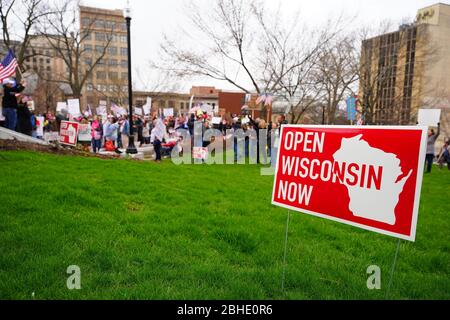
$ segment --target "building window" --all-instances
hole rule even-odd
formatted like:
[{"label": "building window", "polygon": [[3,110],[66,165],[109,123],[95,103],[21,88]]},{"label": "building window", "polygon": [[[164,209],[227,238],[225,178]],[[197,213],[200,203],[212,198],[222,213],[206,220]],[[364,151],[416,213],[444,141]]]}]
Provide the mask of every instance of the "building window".
[{"label": "building window", "polygon": [[96,20],[95,23],[95,27],[98,28],[104,29],[105,27],[105,21],[103,20]]},{"label": "building window", "polygon": [[99,71],[96,73],[97,79],[101,79],[102,80],[106,79],[106,72],[100,71]]},{"label": "building window", "polygon": [[90,22],[90,19],[88,17],[84,17],[83,19],[82,17],[82,26],[89,26]]},{"label": "building window", "polygon": [[105,47],[100,45],[96,45],[95,48],[95,49],[97,53],[101,53],[102,55],[103,51],[104,53]]},{"label": "building window", "polygon": [[120,38],[120,42],[123,43],[127,43],[127,36],[123,35],[121,35]]},{"label": "building window", "polygon": [[108,61],[108,65],[114,67],[116,67],[118,63],[119,62],[115,59],[111,59]]},{"label": "building window", "polygon": [[114,28],[114,22],[110,21],[105,21],[105,28],[109,30],[113,30]]},{"label": "building window", "polygon": [[124,49],[123,47],[119,50],[121,50],[121,55],[123,56],[127,56],[128,54],[128,49],[125,47]]},{"label": "building window", "polygon": [[87,87],[87,91],[91,91],[89,92],[93,91],[93,85],[91,84],[87,84],[86,89]]},{"label": "building window", "polygon": [[113,55],[117,55],[117,47],[108,47],[107,52],[108,50],[108,54]]},{"label": "building window", "polygon": [[88,41],[92,40],[92,36],[91,33],[87,32],[88,31],[83,31],[82,34],[82,40],[84,41]]},{"label": "building window", "polygon": [[85,46],[84,44],[84,48],[85,52],[90,53],[92,52],[92,45],[90,45],[86,44]]},{"label": "building window", "polygon": [[103,33],[96,32],[95,35],[95,40],[98,41],[106,41],[106,35]]},{"label": "building window", "polygon": [[85,60],[85,64],[88,66],[92,66],[92,59],[86,58]]},{"label": "building window", "polygon": [[125,80],[128,79],[128,73],[121,73],[121,78]]},{"label": "building window", "polygon": [[118,73],[116,72],[110,72],[109,75],[109,79],[113,80],[117,80],[118,78]]},{"label": "building window", "polygon": [[126,60],[121,60],[121,67],[124,68],[128,68],[128,61]]}]

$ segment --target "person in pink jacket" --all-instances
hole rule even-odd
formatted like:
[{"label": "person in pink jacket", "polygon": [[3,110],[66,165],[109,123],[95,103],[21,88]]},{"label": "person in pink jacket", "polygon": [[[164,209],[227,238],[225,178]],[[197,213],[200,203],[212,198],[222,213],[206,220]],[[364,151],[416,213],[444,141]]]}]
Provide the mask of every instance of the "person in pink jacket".
[{"label": "person in pink jacket", "polygon": [[103,127],[100,120],[99,120],[97,116],[95,116],[93,121],[91,125],[92,148],[93,152],[93,153],[97,153],[101,148],[103,133]]}]

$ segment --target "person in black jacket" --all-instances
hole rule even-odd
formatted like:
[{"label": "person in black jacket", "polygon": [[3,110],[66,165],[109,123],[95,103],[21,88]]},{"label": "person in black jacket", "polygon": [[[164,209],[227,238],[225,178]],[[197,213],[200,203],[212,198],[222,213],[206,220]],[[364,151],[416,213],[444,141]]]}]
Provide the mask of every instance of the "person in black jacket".
[{"label": "person in black jacket", "polygon": [[32,115],[28,107],[27,102],[25,102],[23,98],[20,98],[19,101],[17,111],[17,132],[30,136],[32,136],[32,129],[31,117]]},{"label": "person in black jacket", "polygon": [[3,115],[5,118],[5,128],[12,130],[16,130],[17,122],[17,112],[18,104],[16,94],[22,92],[25,88],[25,83],[23,80],[20,84],[16,85],[16,81],[10,78],[3,81],[3,85],[4,93],[3,91],[2,109]]}]

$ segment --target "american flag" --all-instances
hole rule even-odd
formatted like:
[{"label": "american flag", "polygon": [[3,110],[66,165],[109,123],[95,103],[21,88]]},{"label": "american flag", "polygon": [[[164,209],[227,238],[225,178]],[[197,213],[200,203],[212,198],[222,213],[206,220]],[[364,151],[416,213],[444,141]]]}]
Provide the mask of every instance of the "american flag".
[{"label": "american flag", "polygon": [[16,69],[18,66],[16,58],[12,50],[10,48],[8,52],[8,53],[4,59],[0,64],[0,81],[2,81],[7,78],[8,78],[13,75],[16,71]]}]

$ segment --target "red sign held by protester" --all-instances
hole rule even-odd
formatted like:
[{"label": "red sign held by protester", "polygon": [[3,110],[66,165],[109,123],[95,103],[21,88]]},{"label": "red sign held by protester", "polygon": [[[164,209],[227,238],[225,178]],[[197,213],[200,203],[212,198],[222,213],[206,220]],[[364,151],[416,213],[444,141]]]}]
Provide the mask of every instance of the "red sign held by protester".
[{"label": "red sign held by protester", "polygon": [[295,126],[287,125],[282,127],[280,144],[272,200],[274,205],[328,219],[384,234],[411,241],[415,239],[427,137],[427,127],[397,127]]},{"label": "red sign held by protester", "polygon": [[79,123],[75,122],[63,121],[61,121],[60,132],[60,143],[63,144],[71,146],[76,146],[77,144],[78,135],[79,127]]}]

